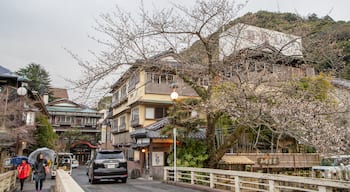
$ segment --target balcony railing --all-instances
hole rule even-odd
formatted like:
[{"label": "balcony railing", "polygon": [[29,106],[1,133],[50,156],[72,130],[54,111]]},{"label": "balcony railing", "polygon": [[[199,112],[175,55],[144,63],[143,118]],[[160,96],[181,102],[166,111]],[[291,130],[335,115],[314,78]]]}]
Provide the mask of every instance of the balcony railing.
[{"label": "balcony railing", "polygon": [[89,127],[96,127],[96,123],[81,123],[65,122],[56,122],[52,124],[55,126],[68,125],[72,127],[84,127],[88,126]]}]

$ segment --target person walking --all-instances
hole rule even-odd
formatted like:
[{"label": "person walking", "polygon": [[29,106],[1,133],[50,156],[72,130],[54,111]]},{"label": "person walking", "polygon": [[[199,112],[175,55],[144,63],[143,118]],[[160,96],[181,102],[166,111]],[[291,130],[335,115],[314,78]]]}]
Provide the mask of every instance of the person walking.
[{"label": "person walking", "polygon": [[41,192],[42,188],[43,188],[43,184],[46,177],[46,171],[48,168],[48,164],[46,159],[44,159],[44,157],[42,153],[40,153],[39,155],[38,153],[37,159],[34,165],[33,170],[34,175],[35,185],[36,192]]},{"label": "person walking", "polygon": [[30,164],[28,164],[26,159],[22,159],[21,165],[20,163],[17,167],[18,175],[18,177],[20,181],[20,191],[23,192],[24,182],[26,179],[27,178],[29,177],[30,173]]}]

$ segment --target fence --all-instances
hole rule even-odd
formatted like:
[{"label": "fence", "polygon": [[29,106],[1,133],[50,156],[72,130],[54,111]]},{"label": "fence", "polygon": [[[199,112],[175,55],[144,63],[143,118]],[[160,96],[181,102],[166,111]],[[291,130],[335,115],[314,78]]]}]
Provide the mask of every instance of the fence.
[{"label": "fence", "polygon": [[16,188],[16,171],[10,171],[0,174],[0,191],[3,192],[10,192],[15,190]]},{"label": "fence", "polygon": [[[263,192],[286,191],[302,191],[313,192],[320,191],[318,192],[335,191],[350,191],[350,182],[324,179],[292,176],[251,172],[232,171],[228,170],[210,169],[197,168],[177,167],[176,172],[176,183],[179,183],[195,185],[202,187],[206,187],[209,189],[218,189],[239,192],[258,191]],[[173,167],[164,167],[164,181],[169,182],[174,182],[174,174]]]}]

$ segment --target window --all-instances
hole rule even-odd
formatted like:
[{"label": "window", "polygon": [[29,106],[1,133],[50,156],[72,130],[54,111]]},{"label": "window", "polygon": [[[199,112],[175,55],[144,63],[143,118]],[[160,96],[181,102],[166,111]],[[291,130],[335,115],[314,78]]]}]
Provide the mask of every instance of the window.
[{"label": "window", "polygon": [[82,119],[80,117],[76,117],[76,125],[81,125],[82,123]]},{"label": "window", "polygon": [[131,120],[134,121],[139,119],[139,108],[134,108],[131,112]]},{"label": "window", "polygon": [[166,110],[163,108],[155,108],[155,119],[158,119],[166,116],[166,113],[165,115]]},{"label": "window", "polygon": [[130,92],[135,89],[136,85],[139,81],[139,74],[137,73],[133,73],[135,74],[132,74],[129,80],[128,92]]},{"label": "window", "polygon": [[166,116],[166,108],[162,107],[146,107],[146,113],[145,118],[148,119],[157,119],[162,118]]},{"label": "window", "polygon": [[125,116],[121,116],[120,118],[120,122],[119,131],[127,129],[126,128],[126,117]]},{"label": "window", "polygon": [[147,75],[147,81],[152,82],[150,83],[161,84],[169,84],[173,83],[173,79],[174,79],[173,75],[169,74],[166,74],[162,73],[164,74],[154,73],[148,72]]},{"label": "window", "polygon": [[167,82],[167,75],[166,74],[162,74],[160,77],[160,84],[166,84]]},{"label": "window", "polygon": [[118,118],[116,118],[112,120],[111,123],[111,129],[113,130],[117,130],[118,128]]},{"label": "window", "polygon": [[155,83],[160,84],[160,75],[158,74],[153,74],[153,81],[151,82]]},{"label": "window", "polygon": [[207,78],[199,78],[199,85],[202,86],[208,86],[209,84],[209,79]]},{"label": "window", "polygon": [[148,119],[154,119],[154,108],[146,107],[146,111],[145,118]]},{"label": "window", "polygon": [[121,151],[99,151],[96,156],[96,159],[123,159],[125,158],[123,152]]},{"label": "window", "polygon": [[59,116],[57,117],[59,122],[61,122],[70,123],[72,119],[70,116]]},{"label": "window", "polygon": [[126,85],[125,85],[123,86],[122,87],[120,93],[120,99],[124,99],[126,96]]},{"label": "window", "polygon": [[119,99],[119,91],[118,90],[113,94],[112,101],[112,102],[116,102],[117,103]]},{"label": "window", "polygon": [[95,125],[96,123],[96,118],[85,118],[85,124],[91,125]]}]

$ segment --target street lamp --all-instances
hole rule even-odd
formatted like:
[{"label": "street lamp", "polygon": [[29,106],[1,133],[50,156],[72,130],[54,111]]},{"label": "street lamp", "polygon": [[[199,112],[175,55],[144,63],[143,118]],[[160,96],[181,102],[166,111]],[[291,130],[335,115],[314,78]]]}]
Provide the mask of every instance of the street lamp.
[{"label": "street lamp", "polygon": [[[174,182],[176,182],[176,133],[177,135],[176,126],[174,122],[173,131],[173,139],[174,155],[174,160],[173,164],[174,174]],[[176,100],[178,97],[178,92],[177,94],[176,89],[174,86],[173,91],[170,96],[173,102],[174,112],[175,114],[175,104]]]}]

